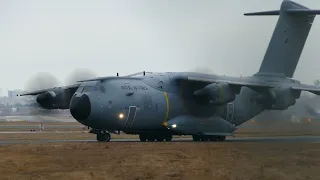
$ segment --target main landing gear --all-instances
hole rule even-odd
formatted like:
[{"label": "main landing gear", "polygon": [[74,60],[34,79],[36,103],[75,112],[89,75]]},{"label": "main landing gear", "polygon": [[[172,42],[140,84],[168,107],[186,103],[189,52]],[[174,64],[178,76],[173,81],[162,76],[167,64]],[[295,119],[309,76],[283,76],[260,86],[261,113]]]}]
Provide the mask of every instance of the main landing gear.
[{"label": "main landing gear", "polygon": [[109,142],[111,140],[111,136],[110,133],[106,132],[108,131],[102,130],[91,130],[90,133],[96,134],[96,137],[97,141],[102,142]]},{"label": "main landing gear", "polygon": [[143,134],[139,134],[139,137],[140,141],[144,142],[147,141],[157,141],[161,142],[165,140],[166,141],[171,141],[172,139],[172,135],[170,134],[166,134],[150,133],[141,133]]},{"label": "main landing gear", "polygon": [[225,136],[221,136],[207,135],[193,135],[193,140],[196,141],[224,141],[226,137]]},{"label": "main landing gear", "polygon": [[111,140],[111,136],[110,133],[101,133],[97,134],[97,140],[101,142],[109,142]]}]

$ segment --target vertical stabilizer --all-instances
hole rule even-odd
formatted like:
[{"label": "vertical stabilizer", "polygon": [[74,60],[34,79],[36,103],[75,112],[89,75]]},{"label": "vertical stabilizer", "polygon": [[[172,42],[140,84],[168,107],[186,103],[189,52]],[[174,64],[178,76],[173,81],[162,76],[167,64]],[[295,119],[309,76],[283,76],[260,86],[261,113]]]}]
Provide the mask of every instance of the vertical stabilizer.
[{"label": "vertical stabilizer", "polygon": [[[287,0],[283,1],[279,10],[249,13],[245,14],[246,15],[254,16],[267,15],[280,15],[269,44],[260,68],[258,72],[254,76],[284,76],[292,78],[294,73],[307,38],[311,27],[315,17],[315,15],[320,14],[320,10],[311,10],[301,5],[291,1]],[[222,117],[233,124],[237,126],[256,116],[265,110],[265,106],[254,99],[262,94],[247,87],[242,87],[239,95],[237,95],[235,100],[224,107],[223,115]]]},{"label": "vertical stabilizer", "polygon": [[291,78],[294,73],[300,57],[311,27],[316,14],[320,14],[320,10],[311,10],[301,5],[294,2],[288,0],[284,0],[281,5],[280,10],[251,13],[244,14],[253,16],[261,15],[279,15],[279,18],[272,36],[258,73],[255,75],[277,75],[289,77]]}]

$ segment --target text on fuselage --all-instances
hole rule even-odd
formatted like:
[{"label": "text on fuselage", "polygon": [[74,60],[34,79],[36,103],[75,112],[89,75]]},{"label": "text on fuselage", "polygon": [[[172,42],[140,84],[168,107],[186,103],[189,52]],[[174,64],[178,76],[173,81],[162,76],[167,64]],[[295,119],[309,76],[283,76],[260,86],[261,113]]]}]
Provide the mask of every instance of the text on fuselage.
[{"label": "text on fuselage", "polygon": [[124,90],[147,90],[149,89],[145,86],[134,86],[125,85],[121,86],[121,89]]}]

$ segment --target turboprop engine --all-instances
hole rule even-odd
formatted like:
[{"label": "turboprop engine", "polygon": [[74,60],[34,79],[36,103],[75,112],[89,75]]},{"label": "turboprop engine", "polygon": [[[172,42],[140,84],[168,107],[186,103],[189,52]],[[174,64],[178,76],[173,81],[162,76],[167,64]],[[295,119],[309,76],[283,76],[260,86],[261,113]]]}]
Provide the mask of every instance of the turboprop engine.
[{"label": "turboprop engine", "polygon": [[267,109],[274,110],[284,110],[293,105],[296,103],[296,99],[297,99],[300,97],[301,93],[301,91],[295,91],[290,88],[274,88],[270,89],[266,92],[261,94],[257,99],[259,103],[261,103],[265,105]]},{"label": "turboprop engine", "polygon": [[196,100],[200,103],[202,104],[217,105],[222,105],[234,100],[235,98],[235,93],[233,89],[226,83],[212,83],[199,90],[195,91],[194,94],[196,96]]},{"label": "turboprop engine", "polygon": [[37,96],[36,100],[40,105],[42,107],[46,109],[68,109],[71,97],[70,93],[68,89],[58,89],[56,90],[48,91]]}]

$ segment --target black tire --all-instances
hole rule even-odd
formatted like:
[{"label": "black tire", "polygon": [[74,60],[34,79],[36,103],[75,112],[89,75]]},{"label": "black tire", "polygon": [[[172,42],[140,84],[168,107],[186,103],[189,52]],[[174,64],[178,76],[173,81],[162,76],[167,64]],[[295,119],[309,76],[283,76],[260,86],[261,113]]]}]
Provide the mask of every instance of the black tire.
[{"label": "black tire", "polygon": [[139,134],[139,137],[140,141],[145,142],[147,139],[146,135],[142,134]]},{"label": "black tire", "polygon": [[211,136],[209,137],[210,141],[217,141],[218,137],[216,136]]},{"label": "black tire", "polygon": [[164,141],[164,137],[160,135],[161,136],[157,136],[156,139],[159,143],[160,142]]},{"label": "black tire", "polygon": [[97,134],[96,137],[97,141],[101,142],[104,141],[103,136],[102,134]]},{"label": "black tire", "polygon": [[156,136],[150,135],[149,134],[147,140],[151,142],[151,141],[155,141],[156,138],[154,137]]},{"label": "black tire", "polygon": [[209,139],[209,137],[207,136],[201,136],[201,141],[208,141]]},{"label": "black tire", "polygon": [[165,138],[166,141],[172,141],[172,135],[167,135]]},{"label": "black tire", "polygon": [[97,137],[97,141],[102,142],[109,142],[111,139],[111,135],[108,133],[103,134],[99,133],[98,135],[97,133],[96,139]]},{"label": "black tire", "polygon": [[218,140],[221,141],[225,141],[226,137],[227,136],[218,136]]},{"label": "black tire", "polygon": [[194,141],[200,141],[201,140],[200,136],[196,135],[194,135],[192,136]]},{"label": "black tire", "polygon": [[109,142],[111,139],[111,135],[109,133],[105,133],[104,135],[103,133],[104,140],[105,142]]}]

